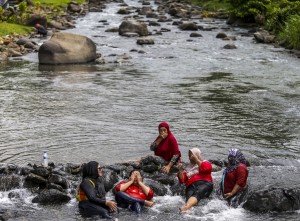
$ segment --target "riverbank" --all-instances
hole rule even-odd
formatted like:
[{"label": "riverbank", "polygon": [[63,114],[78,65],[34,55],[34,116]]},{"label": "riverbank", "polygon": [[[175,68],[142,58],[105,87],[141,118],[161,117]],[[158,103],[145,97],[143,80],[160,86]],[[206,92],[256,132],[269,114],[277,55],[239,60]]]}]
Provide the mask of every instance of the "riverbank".
[{"label": "riverbank", "polygon": [[[69,2],[66,6],[61,2],[62,5],[58,6],[57,3],[52,3],[50,7],[46,2],[41,6],[39,2],[34,5],[29,5],[27,10],[28,10],[27,18],[25,22],[27,26],[20,26],[16,24],[11,24],[5,28],[8,30],[5,32],[12,32],[9,30],[13,30],[17,33],[15,33],[0,37],[0,62],[4,62],[13,57],[20,57],[32,52],[37,52],[39,47],[37,43],[37,39],[40,39],[44,41],[50,38],[53,33],[62,30],[70,29],[75,27],[75,20],[79,17],[84,16],[89,12],[88,3],[84,3],[80,4],[76,2]],[[48,31],[48,35],[46,37],[38,34],[34,27],[38,23],[46,27]],[[0,26],[5,26],[5,22],[1,22]],[[28,34],[24,33],[27,31],[31,33]],[[49,18],[49,21],[46,20]]]},{"label": "riverbank", "polygon": [[[89,1],[88,3],[80,4],[72,2],[67,5],[63,13],[58,13],[54,7],[47,7],[43,9],[41,7],[37,7],[38,13],[33,10],[33,14],[37,14],[38,16],[33,16],[30,20],[30,24],[40,23],[49,29],[48,38],[42,38],[42,41],[46,40],[51,36],[53,32],[74,28],[75,26],[74,20],[80,16],[85,16],[89,11],[94,12],[100,12],[108,2],[103,2],[99,3],[95,1]],[[20,57],[32,52],[37,52],[39,47],[35,40],[42,37],[34,31],[28,35],[24,34],[14,34],[0,37],[0,62],[4,62],[13,57]],[[181,3],[176,5],[174,4],[168,9],[171,16],[186,19],[192,18],[193,16],[205,18],[210,17],[218,19],[227,19],[227,23],[233,26],[241,26],[245,25],[239,21],[230,19],[224,10],[210,11],[198,6],[191,8],[191,5],[185,3]],[[253,28],[253,36],[257,43],[273,44],[276,47],[283,47],[285,44],[275,41],[275,36],[264,30],[259,28],[256,24],[250,24]],[[50,22],[46,22],[43,17],[39,16],[40,14],[46,14],[44,13],[51,14],[52,19]],[[290,53],[294,54],[300,59],[300,51],[292,49],[287,49]],[[156,4],[161,5],[158,7],[164,8],[167,6],[157,0]],[[213,9],[216,5],[211,5],[207,3],[209,9]],[[235,45],[228,45],[229,48],[235,48]],[[126,9],[126,5],[123,5],[123,9]],[[148,6],[148,2],[144,4]],[[226,39],[227,35],[223,37]],[[144,6],[144,11],[146,6]]]}]

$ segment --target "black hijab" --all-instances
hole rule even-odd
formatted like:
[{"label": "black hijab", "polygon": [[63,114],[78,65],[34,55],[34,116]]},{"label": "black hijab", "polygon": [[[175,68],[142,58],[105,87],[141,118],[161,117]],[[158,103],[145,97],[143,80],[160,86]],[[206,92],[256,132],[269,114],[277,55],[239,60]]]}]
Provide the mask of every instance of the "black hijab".
[{"label": "black hijab", "polygon": [[96,180],[97,179],[99,175],[98,174],[98,167],[99,163],[95,161],[92,161],[88,162],[89,163],[83,165],[82,173],[82,177],[83,179],[87,178],[91,178]]},{"label": "black hijab", "polygon": [[82,179],[88,178],[89,179],[93,180],[94,184],[95,182],[95,187],[97,191],[97,195],[101,198],[104,198],[106,193],[103,180],[103,177],[99,177],[98,173],[98,169],[99,163],[95,161],[91,161],[88,163],[83,165],[82,174]]}]

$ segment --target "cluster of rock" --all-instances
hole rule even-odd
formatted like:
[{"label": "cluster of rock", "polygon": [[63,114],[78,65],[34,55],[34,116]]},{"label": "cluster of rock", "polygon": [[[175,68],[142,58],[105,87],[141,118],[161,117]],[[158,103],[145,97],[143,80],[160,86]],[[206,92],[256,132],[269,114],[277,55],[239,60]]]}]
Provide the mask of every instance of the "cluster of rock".
[{"label": "cluster of rock", "polygon": [[[82,165],[68,164],[65,165],[50,163],[48,167],[33,165],[29,165],[21,167],[11,164],[0,164],[0,191],[10,191],[8,196],[12,198],[17,198],[16,194],[12,189],[21,188],[25,188],[30,190],[34,196],[32,203],[47,204],[60,204],[69,202],[72,198],[76,198],[77,189],[81,179],[81,171]],[[248,210],[255,212],[266,212],[275,211],[279,212],[286,211],[294,211],[300,209],[300,184],[299,180],[300,174],[299,167],[284,167],[280,166],[280,173],[273,173],[277,166],[271,163],[265,164],[252,160],[249,175],[249,189],[244,201],[243,207]],[[184,196],[185,186],[179,183],[177,177],[178,168],[173,167],[169,175],[162,173],[161,168],[167,163],[160,157],[149,155],[137,161],[128,162],[111,165],[103,166],[104,170],[103,180],[106,191],[111,191],[116,184],[121,180],[127,177],[130,171],[134,169],[139,169],[142,173],[145,183],[151,187],[157,196],[172,195],[179,195]],[[213,173],[221,170],[224,165],[223,161],[217,160],[210,160],[213,166]],[[218,192],[218,187],[220,183],[219,177],[214,180],[214,192],[211,197],[219,197]]]},{"label": "cluster of rock", "polygon": [[[154,39],[149,37],[152,35],[161,35],[172,30],[164,28],[159,28],[164,22],[172,22],[172,25],[176,26],[183,31],[191,31],[190,38],[203,37],[198,31],[211,31],[215,27],[204,27],[196,23],[194,19],[202,19],[209,16],[216,18],[227,19],[229,24],[236,25],[238,22],[227,16],[224,11],[220,11],[213,13],[209,13],[205,11],[200,7],[191,5],[185,2],[156,0],[154,2],[158,7],[154,10],[149,1],[142,1],[142,7],[131,7],[127,5],[121,0],[109,0],[101,1],[91,0],[86,4],[80,5],[75,2],[69,3],[65,13],[54,18],[50,21],[46,20],[44,15],[51,12],[44,11],[34,12],[26,22],[27,26],[34,26],[37,22],[52,30],[49,35],[57,31],[75,27],[74,20],[75,17],[82,16],[89,12],[100,12],[105,8],[108,3],[116,2],[120,3],[120,8],[117,13],[125,16],[123,21],[118,27],[106,29],[106,32],[118,32],[120,36],[137,38],[136,41],[137,45],[151,44],[155,44]],[[54,65],[58,64],[85,63],[92,61],[102,64],[107,62],[104,58],[96,54],[92,41],[84,36],[71,35],[67,35],[60,37],[54,33],[53,37],[42,47],[39,56],[39,63]],[[39,51],[38,45],[31,40],[25,40],[23,36],[15,36],[13,35],[0,38],[0,62],[8,59],[8,57],[16,57],[21,56],[29,52]],[[245,35],[253,36],[257,43],[275,43],[275,36],[266,31],[254,27]],[[227,49],[235,49],[238,47],[231,42],[236,40],[236,36],[228,36],[224,33],[218,33],[216,37],[225,40],[230,40],[231,44],[227,44],[222,48]],[[84,43],[77,47],[69,47],[69,43],[72,38],[79,39],[84,39]],[[153,33],[148,30],[148,26],[157,26]],[[81,60],[79,54],[83,51],[85,55]],[[128,59],[128,55],[121,55],[125,58],[121,62]],[[23,37],[21,45],[16,42]],[[32,33],[29,38],[36,37],[35,33]],[[75,39],[72,43],[79,43]],[[119,62],[120,58],[113,62]],[[106,24],[107,20],[102,22]],[[187,40],[192,42],[192,39]]]},{"label": "cluster of rock", "polygon": [[[75,23],[74,20],[79,16],[84,16],[88,11],[88,4],[83,4],[81,5],[75,2],[70,2],[65,10],[63,14],[59,14],[54,17],[50,20],[46,19],[47,15],[52,15],[53,11],[48,7],[36,9],[29,3],[28,4],[33,9],[28,11],[28,17],[25,22],[25,26],[34,27],[38,23],[50,30],[49,35],[60,30],[64,30],[75,27]],[[37,52],[39,48],[37,44],[33,39],[42,37],[35,32],[37,31],[32,31],[29,35],[25,35],[13,34],[1,37],[0,38],[0,62],[7,61],[9,57],[19,57],[31,52]],[[3,14],[7,13],[18,14],[18,7],[11,7]]]}]

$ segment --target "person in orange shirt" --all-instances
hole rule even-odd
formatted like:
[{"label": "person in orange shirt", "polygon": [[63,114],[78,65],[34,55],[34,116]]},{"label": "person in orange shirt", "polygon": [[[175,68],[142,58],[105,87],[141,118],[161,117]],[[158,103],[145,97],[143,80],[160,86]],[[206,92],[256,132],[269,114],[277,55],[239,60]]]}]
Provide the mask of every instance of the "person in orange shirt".
[{"label": "person in orange shirt", "polygon": [[154,202],[150,200],[152,199],[154,194],[153,190],[142,182],[142,178],[140,172],[137,170],[132,170],[129,175],[129,181],[122,181],[116,186],[115,191],[116,189],[115,199],[117,203],[118,206],[124,208],[128,208],[135,212],[138,215],[140,215],[142,211],[143,206],[153,207],[154,203]]}]

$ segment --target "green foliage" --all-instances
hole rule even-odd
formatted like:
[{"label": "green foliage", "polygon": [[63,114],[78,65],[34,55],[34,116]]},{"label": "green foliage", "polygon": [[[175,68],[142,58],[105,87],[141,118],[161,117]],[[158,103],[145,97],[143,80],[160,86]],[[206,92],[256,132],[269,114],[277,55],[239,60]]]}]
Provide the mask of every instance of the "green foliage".
[{"label": "green foliage", "polygon": [[24,25],[12,24],[4,22],[0,22],[0,36],[3,36],[15,33],[22,34],[27,34],[34,30],[33,29],[32,27],[22,26]]},{"label": "green foliage", "polygon": [[[53,6],[54,7],[66,6],[73,0],[34,0],[33,2],[35,5],[38,1],[41,5]],[[75,0],[75,2],[82,3],[86,2],[84,1],[86,0]]]},{"label": "green foliage", "polygon": [[192,4],[201,6],[204,9],[210,11],[217,11],[221,9],[224,10],[228,10],[230,6],[228,2],[224,0],[188,0],[188,2]]},{"label": "green foliage", "polygon": [[293,15],[285,22],[285,26],[283,28],[282,32],[280,32],[279,37],[281,40],[285,40],[294,48],[299,50],[300,48],[300,15]]},{"label": "green foliage", "polygon": [[25,1],[18,4],[19,11],[19,15],[21,16],[26,12],[27,8],[27,2]]},{"label": "green foliage", "polygon": [[230,11],[230,13],[236,16],[241,18],[245,18],[251,16],[253,17],[259,14],[262,15],[263,15],[266,13],[268,4],[270,4],[270,0],[228,0],[231,6]]},{"label": "green foliage", "polygon": [[280,32],[285,24],[285,23],[291,16],[296,15],[300,15],[300,1],[292,2],[286,0],[282,0],[280,1],[274,2],[268,7],[268,11],[266,17],[267,18],[266,27],[267,29],[275,32],[276,33]]}]

